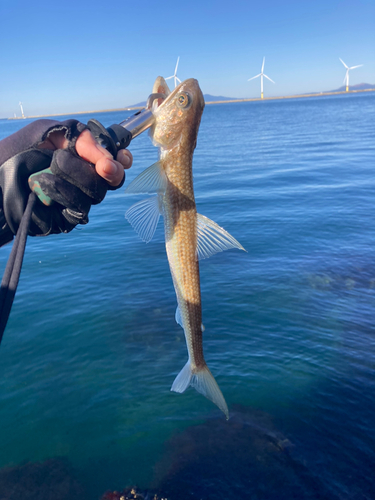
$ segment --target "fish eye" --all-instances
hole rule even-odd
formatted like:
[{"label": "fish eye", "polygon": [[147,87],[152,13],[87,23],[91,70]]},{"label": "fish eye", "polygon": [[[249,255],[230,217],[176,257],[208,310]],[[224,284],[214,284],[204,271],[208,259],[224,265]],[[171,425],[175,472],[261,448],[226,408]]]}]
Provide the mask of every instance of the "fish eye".
[{"label": "fish eye", "polygon": [[178,95],[177,100],[177,105],[182,108],[186,108],[185,109],[191,104],[191,99],[189,95],[190,94],[184,93],[186,92],[182,92]]}]

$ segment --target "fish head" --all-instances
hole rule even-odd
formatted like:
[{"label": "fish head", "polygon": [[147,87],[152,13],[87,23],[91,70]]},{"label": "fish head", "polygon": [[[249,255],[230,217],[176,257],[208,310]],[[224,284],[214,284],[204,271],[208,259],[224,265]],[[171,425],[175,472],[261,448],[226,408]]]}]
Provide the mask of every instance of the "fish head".
[{"label": "fish head", "polygon": [[[155,118],[155,122],[153,126],[150,130],[150,136],[155,146],[161,147],[163,149],[171,149],[184,140],[191,145],[194,150],[196,142],[199,126],[205,103],[202,92],[196,79],[192,78],[184,81],[168,94],[165,100],[164,100],[153,109],[153,114]],[[157,79],[154,86],[160,89],[169,89],[164,79]]]}]

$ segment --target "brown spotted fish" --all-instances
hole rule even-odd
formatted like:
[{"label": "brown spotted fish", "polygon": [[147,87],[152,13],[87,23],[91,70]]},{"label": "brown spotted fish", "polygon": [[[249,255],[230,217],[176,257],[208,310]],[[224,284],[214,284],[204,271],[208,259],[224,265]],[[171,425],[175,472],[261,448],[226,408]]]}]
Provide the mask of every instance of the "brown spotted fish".
[{"label": "brown spotted fish", "polygon": [[203,330],[199,268],[199,259],[206,258],[218,252],[231,248],[244,249],[237,240],[211,220],[197,213],[193,185],[192,161],[199,127],[204,106],[204,99],[197,80],[189,79],[183,82],[171,92],[163,78],[159,77],[154,84],[153,92],[160,92],[168,95],[164,101],[159,100],[153,111],[155,122],[150,132],[153,143],[160,148],[160,160],[140,174],[126,189],[127,194],[154,193],[153,197],[141,201],[132,206],[126,213],[126,217],[143,240],[149,242],[152,238],[161,214],[164,219],[166,250],[178,304],[176,315],[176,320],[184,330],[189,357],[188,361],[176,378],[170,390],[183,393],[190,385],[218,406],[228,418],[228,408],[221,391],[204,359],[202,337]]}]

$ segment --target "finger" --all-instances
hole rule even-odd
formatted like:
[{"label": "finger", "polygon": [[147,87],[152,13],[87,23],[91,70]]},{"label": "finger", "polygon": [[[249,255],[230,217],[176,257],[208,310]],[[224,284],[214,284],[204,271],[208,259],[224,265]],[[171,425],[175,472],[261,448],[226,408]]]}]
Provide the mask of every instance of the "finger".
[{"label": "finger", "polygon": [[76,142],[75,148],[79,156],[87,161],[92,163],[96,165],[98,161],[104,158],[111,159],[113,160],[113,156],[104,148],[98,144],[92,135],[90,131],[86,130],[81,133]]},{"label": "finger", "polygon": [[123,168],[128,169],[132,166],[133,158],[132,153],[129,151],[125,149],[118,151],[118,153],[116,159],[118,161],[123,165]]},{"label": "finger", "polygon": [[53,150],[60,149],[64,149],[68,147],[69,143],[68,139],[65,138],[65,133],[62,131],[54,131],[48,135],[47,139],[40,144],[38,146],[39,149],[48,149]]},{"label": "finger", "polygon": [[102,177],[113,187],[118,186],[122,181],[124,177],[124,166],[119,162],[109,158],[103,157],[99,159],[96,163],[95,168],[97,173]]},{"label": "finger", "polygon": [[124,168],[128,169],[131,167],[133,159],[132,154],[126,150],[120,150],[116,157],[117,161],[114,160],[112,155],[104,148],[97,143],[91,133],[87,129],[78,137],[76,144],[76,150],[80,157],[94,164],[97,172],[103,178],[113,187],[118,186],[122,181],[124,177]]}]

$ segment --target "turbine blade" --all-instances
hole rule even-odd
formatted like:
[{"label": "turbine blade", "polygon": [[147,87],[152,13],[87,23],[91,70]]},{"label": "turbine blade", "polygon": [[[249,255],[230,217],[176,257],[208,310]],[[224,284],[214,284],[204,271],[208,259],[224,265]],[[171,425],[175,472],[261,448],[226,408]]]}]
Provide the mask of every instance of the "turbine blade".
[{"label": "turbine blade", "polygon": [[350,70],[363,66],[363,64],[355,66],[349,68]]},{"label": "turbine blade", "polygon": [[268,75],[263,74],[264,78],[265,77],[273,83],[276,83],[271,79],[267,76]]},{"label": "turbine blade", "polygon": [[264,56],[262,66],[261,73],[263,73],[265,61],[265,57]]},{"label": "turbine blade", "polygon": [[180,83],[181,83],[181,80],[176,76],[177,81]]},{"label": "turbine blade", "polygon": [[348,69],[348,67],[340,57],[339,59],[345,67],[346,68]]},{"label": "turbine blade", "polygon": [[176,76],[178,67],[179,61],[179,57],[180,59],[179,55],[178,57],[175,69],[175,73],[174,73]]},{"label": "turbine blade", "polygon": [[247,80],[249,81],[254,79],[262,75],[260,74],[259,74]]},{"label": "turbine blade", "polygon": [[174,75],[170,76],[164,79],[167,80],[175,77],[174,76]]}]

